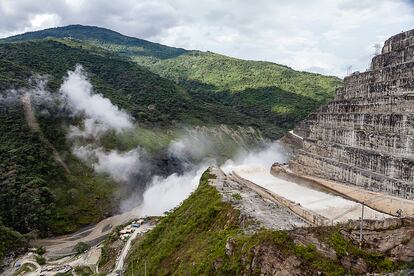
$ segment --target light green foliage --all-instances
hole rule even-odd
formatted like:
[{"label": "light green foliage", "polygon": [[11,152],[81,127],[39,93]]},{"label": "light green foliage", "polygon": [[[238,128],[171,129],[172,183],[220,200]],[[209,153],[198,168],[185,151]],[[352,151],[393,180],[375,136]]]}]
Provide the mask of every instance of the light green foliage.
[{"label": "light green foliage", "polygon": [[[214,188],[207,184],[208,179],[212,176],[207,172],[202,175],[199,188],[176,210],[166,217],[162,218],[160,222],[155,229],[148,234],[138,245],[135,245],[128,260],[128,270],[127,274],[131,274],[132,266],[132,262],[134,262],[134,270],[142,272],[144,268],[144,263],[147,262],[147,268],[150,275],[165,275],[173,273],[180,274],[190,273],[193,274],[203,274],[211,269],[212,263],[216,258],[225,255],[224,245],[228,237],[241,231],[237,226],[238,215],[238,211],[233,210],[230,205],[221,202],[221,197]],[[175,261],[179,255],[180,262]]]},{"label": "light green foliage", "polygon": [[86,251],[90,248],[90,245],[87,243],[83,242],[79,242],[79,244],[78,242],[74,248],[74,251],[78,254],[80,254]]},{"label": "light green foliage", "polygon": [[36,256],[36,262],[40,265],[44,265],[46,263],[46,259],[42,256]]},{"label": "light green foliage", "polygon": [[130,150],[139,146],[143,147],[145,149],[150,152],[155,152],[159,150],[167,147],[174,138],[177,138],[177,134],[174,130],[160,129],[153,129],[136,126],[136,127],[125,131],[121,133],[117,133],[114,131],[109,131],[102,137],[100,141],[106,149],[117,149],[123,151]]},{"label": "light green foliage", "polygon": [[241,197],[240,193],[234,193],[233,195],[232,193],[232,198],[236,200],[241,200],[242,199],[242,195]]},{"label": "light green foliage", "polygon": [[373,271],[389,272],[393,271],[399,267],[400,265],[394,262],[390,259],[386,257],[383,253],[373,251],[368,249],[360,248],[347,239],[339,233],[339,230],[337,230],[332,232],[329,236],[329,243],[335,250],[340,257],[350,256],[356,258],[362,258]]},{"label": "light green foliage", "polygon": [[275,87],[319,101],[324,101],[333,95],[335,86],[340,84],[340,79],[333,77],[325,76],[318,74],[296,71],[286,66],[268,62],[243,60],[209,52],[192,51],[177,57],[154,62],[142,57],[134,57],[133,59],[137,62],[147,66],[160,74],[176,81],[187,80],[199,81],[201,83],[210,85],[217,91],[228,90],[231,92],[240,92],[250,89],[258,89]]},{"label": "light green foliage", "polygon": [[253,115],[261,120],[257,127],[270,137],[277,137],[282,131],[275,129],[270,122],[285,130],[293,127],[294,123],[303,119],[333,96],[335,87],[342,83],[338,78],[305,72],[296,71],[288,67],[270,62],[250,61],[242,60],[208,52],[192,51],[170,59],[150,59],[146,57],[134,55],[129,57],[134,61],[149,68],[154,72],[184,86],[191,93],[217,93],[216,97],[226,104],[233,106],[236,110]]}]

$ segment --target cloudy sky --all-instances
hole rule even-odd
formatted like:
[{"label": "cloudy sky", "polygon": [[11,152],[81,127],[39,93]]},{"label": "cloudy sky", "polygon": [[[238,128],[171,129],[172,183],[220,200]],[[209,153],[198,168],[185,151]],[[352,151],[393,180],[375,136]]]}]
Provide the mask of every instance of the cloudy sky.
[{"label": "cloudy sky", "polygon": [[0,0],[0,37],[51,27],[73,24],[95,25],[109,28],[125,34],[172,46],[211,51],[245,59],[264,60],[288,65],[296,69],[342,76],[346,73],[348,66],[352,66],[352,70],[365,70],[375,50],[374,44],[382,43],[389,36],[414,27],[414,0],[269,0],[90,0]]}]

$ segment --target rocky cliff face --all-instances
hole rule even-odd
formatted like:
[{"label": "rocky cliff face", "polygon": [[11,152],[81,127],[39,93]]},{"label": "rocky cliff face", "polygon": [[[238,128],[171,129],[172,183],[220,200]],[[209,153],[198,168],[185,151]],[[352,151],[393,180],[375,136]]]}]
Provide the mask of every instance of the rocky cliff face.
[{"label": "rocky cliff face", "polygon": [[381,54],[373,58],[370,70],[362,73],[355,73],[345,78],[343,87],[336,90],[336,98],[309,117],[309,130],[303,142],[303,148],[290,164],[290,168],[297,173],[310,175],[363,187],[370,190],[384,192],[396,196],[409,199],[414,199],[414,30],[392,36],[385,43]]}]

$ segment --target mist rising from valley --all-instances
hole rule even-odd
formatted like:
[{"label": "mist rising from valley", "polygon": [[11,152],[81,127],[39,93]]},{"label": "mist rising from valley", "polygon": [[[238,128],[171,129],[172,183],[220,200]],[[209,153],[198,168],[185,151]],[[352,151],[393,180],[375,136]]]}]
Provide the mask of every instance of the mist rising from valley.
[{"label": "mist rising from valley", "polygon": [[282,146],[265,140],[253,130],[231,129],[225,126],[211,127],[182,127],[167,138],[163,137],[167,142],[155,150],[147,147],[137,137],[148,131],[139,126],[128,112],[119,108],[103,95],[95,91],[86,71],[79,65],[73,70],[68,72],[57,92],[52,93],[47,90],[47,77],[35,77],[30,93],[33,100],[42,116],[50,116],[47,109],[52,107],[68,114],[72,123],[66,126],[66,139],[71,148],[71,153],[93,169],[98,174],[107,175],[119,184],[121,199],[118,212],[125,212],[133,209],[140,215],[160,215],[178,205],[194,191],[198,184],[201,175],[210,165],[220,165],[225,171],[242,164],[260,164],[269,167],[275,161],[284,162],[288,157]]}]

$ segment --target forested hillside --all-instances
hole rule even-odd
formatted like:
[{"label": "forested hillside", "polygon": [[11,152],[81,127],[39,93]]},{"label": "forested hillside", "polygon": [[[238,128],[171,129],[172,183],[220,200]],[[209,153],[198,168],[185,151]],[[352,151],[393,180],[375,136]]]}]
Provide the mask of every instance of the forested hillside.
[{"label": "forested hillside", "polygon": [[210,52],[190,51],[177,57],[163,60],[159,59],[149,59],[146,57],[133,57],[134,60],[147,66],[152,70],[162,75],[178,82],[186,80],[195,81],[214,86],[216,92],[228,90],[231,92],[241,92],[251,89],[279,88],[308,98],[317,101],[323,101],[332,94],[335,86],[340,84],[339,79],[332,77],[306,72],[296,71],[286,66],[270,62],[242,60]]},{"label": "forested hillside", "polygon": [[0,167],[0,216],[4,224],[23,233],[38,230],[40,235],[46,235],[50,233],[63,233],[76,230],[79,226],[88,224],[98,220],[111,211],[111,194],[115,189],[114,182],[106,177],[96,175],[93,171],[71,155],[67,144],[64,140],[64,134],[60,132],[60,126],[54,125],[53,121],[43,122],[48,124],[46,133],[56,145],[60,151],[66,154],[65,160],[69,167],[71,173],[67,174],[53,159],[51,150],[40,141],[39,136],[28,127],[24,117],[23,105],[18,101],[4,103],[0,101],[0,156],[1,160]]},{"label": "forested hillside", "polygon": [[167,59],[149,59],[145,57],[133,56],[133,60],[148,67],[154,72],[178,83],[191,90],[207,91],[225,95],[229,94],[241,102],[244,109],[254,108],[261,111],[256,115],[263,115],[263,119],[272,116],[286,119],[277,121],[277,125],[291,128],[295,122],[302,120],[312,111],[320,106],[333,96],[335,87],[340,84],[339,79],[306,72],[295,71],[288,67],[268,62],[242,60],[208,52],[191,51],[175,58]]},{"label": "forested hillside", "polygon": [[[170,110],[159,110],[166,116],[173,113],[181,113],[168,119],[192,124],[208,124],[223,123],[231,125],[248,125],[259,129],[268,137],[274,139],[279,137],[287,130],[333,96],[334,88],[342,83],[338,78],[316,74],[296,71],[288,67],[270,62],[247,61],[216,54],[210,52],[190,51],[178,48],[170,47],[135,38],[128,37],[104,28],[93,27],[78,25],[69,26],[28,33],[1,40],[7,42],[25,41],[34,39],[65,38],[62,42],[73,47],[81,48],[96,52],[100,48],[125,57],[149,69],[153,72],[177,84],[181,106],[170,105]],[[139,110],[143,118],[149,116],[146,111]],[[157,98],[160,102],[165,98],[164,94]],[[157,115],[155,119],[167,119]],[[179,108],[185,108],[182,113]]]},{"label": "forested hillside", "polygon": [[[101,142],[108,148],[141,146],[152,153],[164,150],[174,135],[175,130],[184,126],[214,126],[218,124],[233,126],[252,127],[271,139],[277,139],[304,117],[331,97],[335,86],[341,82],[336,78],[295,71],[284,66],[264,62],[244,61],[215,54],[184,50],[125,36],[102,28],[75,25],[25,34],[0,40],[0,220],[10,237],[20,235],[12,229],[24,234],[32,232],[42,236],[71,232],[82,226],[95,222],[117,210],[116,205],[117,184],[107,175],[99,174],[74,156],[66,136],[70,125],[77,123],[76,118],[57,109],[49,108],[42,113],[36,110],[41,132],[62,157],[68,168],[66,172],[53,158],[53,152],[27,124],[21,99],[21,88],[32,88],[35,76],[47,76],[47,90],[56,93],[69,70],[73,70],[77,64],[82,65],[95,91],[107,98],[115,105],[128,112],[141,129],[140,133],[146,137],[121,143],[109,137]],[[15,89],[14,100],[4,100],[11,89]],[[10,244],[0,247],[0,255]]]},{"label": "forested hillside", "polygon": [[30,32],[2,39],[3,42],[13,42],[31,40],[36,40],[50,38],[70,38],[104,44],[109,48],[113,47],[114,50],[128,54],[134,54],[159,58],[169,58],[174,57],[186,52],[184,49],[171,47],[136,38],[123,35],[114,31],[98,27],[77,25],[70,25],[68,26],[48,29],[40,31]]},{"label": "forested hillside", "polygon": [[[107,176],[99,175],[72,155],[70,145],[66,138],[67,127],[73,118],[56,110],[48,109],[49,116],[38,116],[40,126],[46,137],[62,155],[70,170],[70,174],[66,173],[53,159],[51,150],[41,142],[38,135],[29,128],[24,117],[24,111],[19,92],[15,92],[13,101],[4,101],[11,88],[31,87],[30,78],[37,75],[48,75],[48,89],[53,92],[59,88],[68,70],[73,70],[76,64],[82,64],[89,75],[95,90],[111,100],[115,104],[126,110],[144,127],[141,132],[151,138],[151,142],[135,141],[134,147],[137,143],[152,150],[158,133],[163,144],[167,146],[171,135],[165,135],[166,131],[181,123],[208,124],[225,123],[231,125],[254,125],[256,121],[254,117],[240,112],[222,103],[220,99],[197,93],[192,93],[132,62],[98,49],[83,49],[78,43],[67,41],[42,40],[0,45],[1,80],[0,141],[0,183],[0,216],[4,224],[23,233],[37,231],[41,235],[57,234],[74,231],[81,226],[92,223],[117,210],[113,197],[117,185]],[[161,128],[158,132],[151,131],[152,128]],[[271,125],[269,121],[263,123]]]}]

